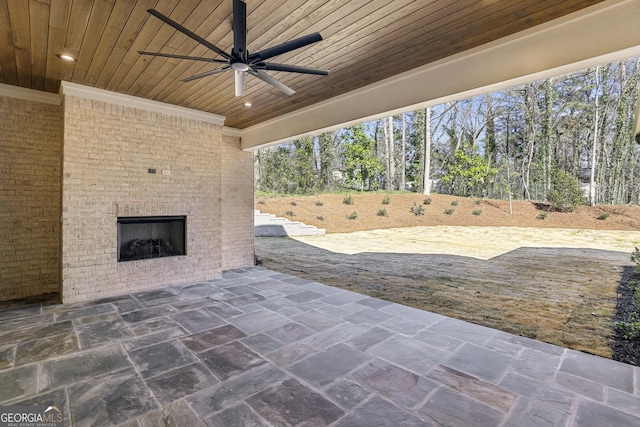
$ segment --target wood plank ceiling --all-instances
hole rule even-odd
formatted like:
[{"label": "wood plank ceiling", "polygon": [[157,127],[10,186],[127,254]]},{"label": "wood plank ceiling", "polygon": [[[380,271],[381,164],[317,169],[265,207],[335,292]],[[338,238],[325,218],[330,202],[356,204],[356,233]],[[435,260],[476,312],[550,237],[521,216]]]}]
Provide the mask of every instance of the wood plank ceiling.
[{"label": "wood plank ceiling", "polygon": [[[246,80],[245,97],[235,97],[232,71],[185,83],[179,80],[212,69],[217,64],[142,56],[136,51],[143,50],[186,55],[216,57],[213,53],[147,13],[152,7],[228,52],[232,47],[232,0],[7,0],[0,2],[0,83],[56,93],[62,80],[227,116],[226,126],[244,128],[497,39],[595,4],[601,0],[247,0],[248,48],[251,53],[317,31],[324,37],[322,42],[274,58],[273,62],[328,69],[332,72],[327,77],[278,72],[268,73],[298,92],[290,97],[250,75]],[[58,53],[68,53],[77,57],[77,63],[64,63],[56,57]],[[254,104],[250,109],[242,105],[248,101]]]}]

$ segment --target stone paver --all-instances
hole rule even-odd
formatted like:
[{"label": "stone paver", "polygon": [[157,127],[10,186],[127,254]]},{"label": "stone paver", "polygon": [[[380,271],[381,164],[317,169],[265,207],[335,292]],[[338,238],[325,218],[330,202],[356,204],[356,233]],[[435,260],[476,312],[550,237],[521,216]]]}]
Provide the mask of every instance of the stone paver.
[{"label": "stone paver", "polygon": [[164,425],[215,426],[432,426],[445,425],[506,427],[640,425],[640,369],[635,367],[334,288],[257,267],[225,271],[220,279],[65,305],[32,305],[0,310],[0,405],[55,405],[62,410],[66,425],[111,425],[137,427]]},{"label": "stone paver", "polygon": [[433,420],[436,425],[464,425],[468,423],[479,426],[498,426],[503,418],[505,413],[454,391],[448,388],[444,387],[439,389],[427,402],[419,411],[429,419]]},{"label": "stone paver", "polygon": [[622,364],[606,359],[586,354],[576,352],[572,352],[566,355],[559,371],[571,374],[597,382],[626,392],[633,393],[634,389],[633,381],[634,371],[631,365]]},{"label": "stone paver", "polygon": [[270,387],[250,397],[246,401],[256,412],[269,422],[276,425],[328,425],[344,415],[344,411],[335,404],[291,377],[279,384]]}]

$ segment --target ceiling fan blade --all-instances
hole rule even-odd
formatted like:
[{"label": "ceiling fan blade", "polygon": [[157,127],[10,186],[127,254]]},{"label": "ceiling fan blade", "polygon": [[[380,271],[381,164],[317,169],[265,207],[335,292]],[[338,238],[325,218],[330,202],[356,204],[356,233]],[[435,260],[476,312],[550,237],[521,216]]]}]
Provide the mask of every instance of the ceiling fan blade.
[{"label": "ceiling fan blade", "polygon": [[321,35],[317,32],[312,34],[298,38],[288,42],[260,51],[249,56],[249,62],[255,62],[262,61],[303,47],[323,40]]},{"label": "ceiling fan blade", "polygon": [[235,72],[235,97],[244,96],[244,88],[245,76],[245,72],[243,71],[234,70]]},{"label": "ceiling fan blade", "polygon": [[324,75],[328,75],[329,71],[327,70],[311,68],[295,66],[283,64],[267,63],[259,63],[252,66],[255,69],[262,69],[270,71],[281,71],[298,73],[305,74]]},{"label": "ceiling fan blade", "polygon": [[248,56],[247,53],[247,40],[246,42],[247,28],[246,3],[241,0],[233,0],[233,23],[234,45],[232,52],[232,56],[246,61]]},{"label": "ceiling fan blade", "polygon": [[230,69],[230,65],[225,67],[209,71],[189,77],[181,80],[183,82],[188,82],[208,76],[218,74],[227,70]]},{"label": "ceiling fan blade", "polygon": [[232,59],[231,55],[230,55],[211,43],[186,28],[157,11],[153,9],[148,9],[147,12],[166,23],[187,36],[192,39],[203,45],[216,53],[230,60]]},{"label": "ceiling fan blade", "polygon": [[139,54],[152,56],[179,59],[184,59],[197,61],[201,61],[219,63],[228,63],[228,60],[223,60],[201,57],[197,57],[181,55],[172,54],[155,52],[138,51]]},{"label": "ceiling fan blade", "polygon": [[296,92],[294,90],[283,84],[278,81],[270,76],[257,70],[249,70],[247,72],[254,76],[275,87],[283,92],[288,95],[292,95]]}]

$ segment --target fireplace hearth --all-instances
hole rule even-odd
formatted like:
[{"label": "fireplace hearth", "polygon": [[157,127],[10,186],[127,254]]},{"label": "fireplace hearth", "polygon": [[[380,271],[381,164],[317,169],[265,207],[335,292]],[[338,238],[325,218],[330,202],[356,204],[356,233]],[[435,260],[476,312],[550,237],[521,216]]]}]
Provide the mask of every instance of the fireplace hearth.
[{"label": "fireplace hearth", "polygon": [[186,255],[185,231],[186,225],[186,216],[153,216],[151,217],[118,217],[118,262],[139,260],[172,256]]}]

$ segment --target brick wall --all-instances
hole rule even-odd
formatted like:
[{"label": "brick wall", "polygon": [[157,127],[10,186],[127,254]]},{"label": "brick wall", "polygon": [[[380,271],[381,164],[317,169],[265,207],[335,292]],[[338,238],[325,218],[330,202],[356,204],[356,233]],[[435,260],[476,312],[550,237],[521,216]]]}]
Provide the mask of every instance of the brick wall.
[{"label": "brick wall", "polygon": [[[222,125],[73,96],[64,95],[64,148],[62,196],[62,262],[63,302],[76,301],[169,285],[188,283],[219,277],[222,267],[221,200],[223,196],[221,159]],[[118,213],[131,216],[166,215],[187,215],[187,255],[117,263],[117,217]],[[156,174],[149,174],[150,167],[156,169]]]},{"label": "brick wall", "polygon": [[254,190],[253,181],[253,156],[251,152],[241,151],[240,138],[224,134],[222,142],[222,269],[229,269],[254,264],[253,194]]},{"label": "brick wall", "polygon": [[[253,206],[252,155],[240,149],[240,137],[223,133],[222,125],[192,112],[182,115],[173,108],[148,109],[122,105],[107,93],[105,101],[66,94],[61,106],[56,95],[30,92],[25,99],[11,87],[8,96],[0,95],[0,266],[0,301],[41,295],[61,290],[64,302],[78,301],[156,287],[194,282],[219,277],[221,270],[253,264]],[[117,216],[187,215],[187,255],[117,263]],[[156,174],[149,174],[150,167],[156,169]]]},{"label": "brick wall", "polygon": [[60,106],[0,95],[0,301],[45,294],[58,291],[60,280],[59,270],[60,224],[60,187],[62,136]]}]

